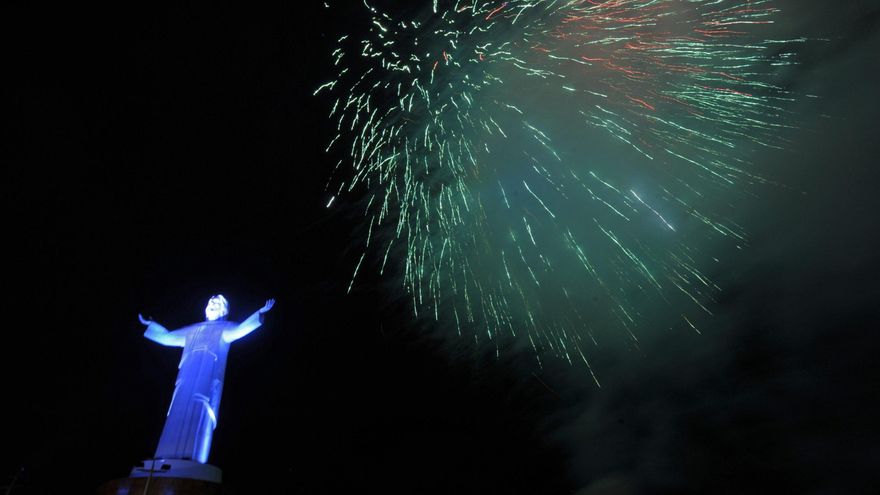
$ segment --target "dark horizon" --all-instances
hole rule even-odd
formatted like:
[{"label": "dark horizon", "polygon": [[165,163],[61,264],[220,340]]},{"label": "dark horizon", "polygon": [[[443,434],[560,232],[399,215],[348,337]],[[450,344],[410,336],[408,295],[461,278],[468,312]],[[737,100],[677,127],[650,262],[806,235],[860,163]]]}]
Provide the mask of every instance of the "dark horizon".
[{"label": "dark horizon", "polygon": [[818,1],[782,2],[795,29],[825,41],[805,45],[797,68],[781,78],[792,90],[821,96],[796,107],[806,113],[787,150],[759,157],[776,174],[792,181],[754,208],[750,242],[735,262],[714,269],[723,290],[713,326],[701,335],[659,331],[639,349],[595,356],[603,388],[595,387],[587,369],[549,356],[539,365],[531,349],[518,347],[496,358],[494,347],[476,346],[416,320],[392,283],[366,270],[346,295],[361,249],[359,216],[342,205],[330,209],[324,186],[334,165],[322,151],[333,132],[326,101],[311,93],[330,76],[329,56],[336,34],[357,24],[319,3],[248,10],[177,6],[164,10],[70,6],[49,13],[21,9],[5,16],[15,89],[6,93],[12,124],[7,136],[13,150],[2,181],[8,254],[4,313],[13,316],[4,340],[4,426],[0,440],[0,487],[22,466],[19,493],[91,492],[103,482],[126,476],[133,465],[154,453],[173,385],[180,351],[144,340],[138,312],[172,329],[200,320],[208,297],[220,292],[230,300],[231,320],[243,319],[270,298],[278,300],[262,328],[235,344],[230,353],[222,408],[209,462],[222,468],[229,493],[333,493],[373,487],[384,493],[739,493],[771,490],[802,493],[876,493],[880,438],[875,432],[876,361],[880,267],[876,183],[880,29],[879,8],[866,0],[835,8]]}]

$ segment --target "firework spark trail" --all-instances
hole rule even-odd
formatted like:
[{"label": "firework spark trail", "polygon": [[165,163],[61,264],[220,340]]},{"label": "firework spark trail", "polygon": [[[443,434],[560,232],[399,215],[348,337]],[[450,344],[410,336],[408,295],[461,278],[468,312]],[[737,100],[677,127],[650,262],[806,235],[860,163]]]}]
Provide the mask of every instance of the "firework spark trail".
[{"label": "firework spark trail", "polygon": [[[365,213],[369,229],[364,252],[375,250],[385,273],[394,264],[417,317],[431,317],[497,343],[501,335],[523,335],[539,353],[549,351],[570,361],[588,363],[589,347],[597,345],[596,330],[609,316],[618,333],[637,345],[646,296],[669,302],[682,297],[697,311],[705,312],[718,289],[702,271],[702,243],[722,237],[741,244],[747,234],[729,218],[732,206],[717,207],[719,194],[727,198],[725,206],[743,199],[742,186],[765,181],[749,165],[748,154],[761,147],[777,147],[789,94],[767,82],[774,67],[791,63],[784,55],[769,56],[776,40],[763,40],[755,34],[777,14],[770,0],[701,0],[515,1],[501,2],[429,2],[416,14],[385,12],[364,2],[371,29],[364,39],[342,36],[333,55],[339,76],[317,90],[330,92],[338,132],[329,145],[345,152],[333,198],[358,190],[367,194]],[[682,323],[695,330],[693,315],[681,314]]]}]

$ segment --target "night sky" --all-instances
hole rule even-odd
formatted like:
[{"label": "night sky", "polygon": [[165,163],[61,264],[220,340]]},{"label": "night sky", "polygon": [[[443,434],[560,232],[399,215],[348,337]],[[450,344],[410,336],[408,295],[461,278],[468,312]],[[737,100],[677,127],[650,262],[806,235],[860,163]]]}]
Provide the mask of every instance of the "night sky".
[{"label": "night sky", "polygon": [[134,464],[153,455],[173,386],[180,351],[144,340],[139,311],[173,329],[202,319],[207,297],[220,292],[230,300],[232,320],[245,318],[273,296],[278,301],[260,330],[233,345],[210,462],[222,468],[229,493],[467,493],[590,494],[691,493],[880,493],[880,429],[877,425],[880,271],[877,173],[880,70],[880,8],[873,1],[833,2],[786,0],[780,32],[828,39],[803,46],[798,67],[778,76],[780,85],[821,98],[795,104],[803,122],[786,136],[788,147],[756,158],[784,186],[748,206],[750,245],[710,274],[723,289],[712,327],[701,335],[658,333],[643,339],[641,351],[611,350],[595,358],[603,380],[599,391],[585,370],[548,357],[541,368],[528,348],[501,355],[414,320],[399,287],[366,272],[346,295],[353,267],[361,253],[359,213],[340,207],[328,208],[324,185],[335,162],[322,152],[333,131],[326,101],[311,94],[331,74],[328,54],[338,33],[359,29],[357,20],[324,8],[320,3],[239,9],[200,5],[157,8],[71,6],[8,12],[2,17],[6,56],[5,136],[2,188],[5,255],[3,313],[0,486],[23,468],[16,493],[89,493],[105,481],[126,476]]}]

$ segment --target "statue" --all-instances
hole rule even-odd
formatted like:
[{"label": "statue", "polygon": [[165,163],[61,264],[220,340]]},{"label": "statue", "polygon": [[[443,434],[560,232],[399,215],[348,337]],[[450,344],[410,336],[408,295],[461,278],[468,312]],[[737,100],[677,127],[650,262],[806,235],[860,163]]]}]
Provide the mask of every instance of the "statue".
[{"label": "statue", "polygon": [[190,325],[171,332],[156,322],[138,315],[141,323],[147,326],[144,336],[162,345],[183,348],[174,390],[164,426],[155,455],[155,459],[170,460],[185,460],[205,464],[208,458],[213,432],[217,425],[218,413],[221,398],[227,354],[231,343],[251,333],[262,324],[264,316],[274,305],[274,299],[268,300],[265,305],[241,323],[227,321],[228,302],[221,294],[210,297],[205,311],[206,321]]}]

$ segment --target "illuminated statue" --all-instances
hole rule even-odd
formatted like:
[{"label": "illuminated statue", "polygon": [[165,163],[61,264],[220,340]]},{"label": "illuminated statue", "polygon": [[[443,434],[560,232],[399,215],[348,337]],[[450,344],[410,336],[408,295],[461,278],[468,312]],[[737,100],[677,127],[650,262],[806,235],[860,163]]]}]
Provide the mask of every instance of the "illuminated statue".
[{"label": "illuminated statue", "polygon": [[249,334],[261,325],[265,314],[274,306],[274,299],[268,300],[264,306],[241,323],[227,321],[228,301],[221,295],[211,296],[205,310],[206,320],[174,331],[169,331],[161,325],[139,315],[140,322],[147,326],[144,337],[166,346],[183,347],[183,351],[174,391],[156,453],[154,458],[166,460],[189,460],[203,464],[207,462],[213,431],[216,427],[222,391],[227,354],[231,343]]}]

